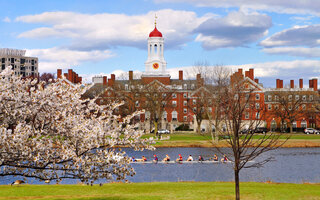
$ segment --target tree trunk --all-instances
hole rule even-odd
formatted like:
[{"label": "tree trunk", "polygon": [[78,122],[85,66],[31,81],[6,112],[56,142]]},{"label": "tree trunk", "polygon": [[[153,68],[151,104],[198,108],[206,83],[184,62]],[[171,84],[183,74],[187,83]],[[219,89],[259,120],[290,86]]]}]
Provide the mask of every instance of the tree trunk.
[{"label": "tree trunk", "polygon": [[198,121],[197,119],[197,134],[201,134],[201,121]]},{"label": "tree trunk", "polygon": [[238,169],[234,169],[235,177],[235,188],[236,198],[234,199],[239,200],[240,200],[240,195],[239,180],[239,171]]},{"label": "tree trunk", "polygon": [[153,123],[154,123],[154,128],[155,126],[154,132],[157,136],[158,128],[158,124],[155,120]]},{"label": "tree trunk", "polygon": [[292,123],[290,123],[290,133],[293,133],[293,130]]}]

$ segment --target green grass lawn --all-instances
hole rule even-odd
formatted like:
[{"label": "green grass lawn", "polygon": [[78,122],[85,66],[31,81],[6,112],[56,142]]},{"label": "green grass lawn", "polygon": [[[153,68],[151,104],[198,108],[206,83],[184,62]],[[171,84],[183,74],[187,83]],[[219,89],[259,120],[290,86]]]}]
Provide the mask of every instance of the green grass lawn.
[{"label": "green grass lawn", "polygon": [[[33,185],[11,186],[4,185],[0,186],[0,199],[93,199],[97,200],[106,199],[130,200],[137,199],[145,200],[150,199],[154,200],[177,199],[181,200],[196,199],[234,199],[234,183],[216,182],[179,182],[169,183],[163,182],[161,183],[157,182],[155,183],[134,183],[126,184],[122,183],[105,184],[101,187],[97,185],[92,186],[82,185]],[[245,182],[240,184],[241,195],[242,199],[288,199],[292,200],[297,199],[307,200],[312,199],[320,199],[320,184],[274,184]]]},{"label": "green grass lawn", "polygon": [[[212,142],[211,135],[209,134],[199,135],[195,133],[189,132],[175,132],[177,133],[170,134],[170,140],[161,141],[157,141],[155,146],[158,147],[175,147],[173,146],[182,147],[190,147],[195,146],[208,147],[212,146],[211,140]],[[279,138],[281,139],[285,139],[290,136],[289,142],[288,140],[287,143],[288,147],[305,147],[305,143],[312,143],[312,146],[316,146],[320,147],[320,135],[308,135],[301,133],[297,133],[299,134],[284,134]],[[253,139],[258,139],[262,137],[262,134],[257,134],[253,136]],[[153,134],[148,134],[143,137],[155,137],[155,135]],[[218,143],[223,145],[225,140],[221,139]]]}]

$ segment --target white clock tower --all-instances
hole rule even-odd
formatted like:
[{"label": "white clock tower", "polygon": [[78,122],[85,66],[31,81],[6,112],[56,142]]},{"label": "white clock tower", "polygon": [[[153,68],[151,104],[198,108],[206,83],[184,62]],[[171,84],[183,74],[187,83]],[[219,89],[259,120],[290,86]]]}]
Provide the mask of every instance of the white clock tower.
[{"label": "white clock tower", "polygon": [[153,31],[149,34],[148,43],[148,57],[145,63],[145,66],[146,70],[143,76],[148,76],[155,77],[153,76],[162,77],[168,77],[169,75],[166,71],[166,64],[167,64],[164,58],[164,38],[162,37],[162,33],[158,31],[156,25],[156,21],[155,23],[155,27]]}]

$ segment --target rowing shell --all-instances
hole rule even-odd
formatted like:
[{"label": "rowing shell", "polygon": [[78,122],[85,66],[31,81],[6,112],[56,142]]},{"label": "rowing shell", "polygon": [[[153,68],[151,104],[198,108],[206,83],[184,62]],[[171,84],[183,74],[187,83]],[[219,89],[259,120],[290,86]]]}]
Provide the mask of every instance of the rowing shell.
[{"label": "rowing shell", "polygon": [[[194,164],[198,163],[203,164],[209,164],[213,163],[211,164],[227,163],[234,163],[231,161],[212,161],[206,160],[208,161],[157,161],[159,162],[153,161],[131,162],[129,163],[134,164]],[[253,161],[247,161],[250,162],[255,162]]]},{"label": "rowing shell", "polygon": [[157,161],[159,162],[151,161],[145,161],[143,162],[130,162],[133,164],[176,164],[174,163],[181,164],[191,164],[200,163],[207,164],[211,163],[215,164],[222,163],[231,163],[231,161],[222,162],[218,161]]}]

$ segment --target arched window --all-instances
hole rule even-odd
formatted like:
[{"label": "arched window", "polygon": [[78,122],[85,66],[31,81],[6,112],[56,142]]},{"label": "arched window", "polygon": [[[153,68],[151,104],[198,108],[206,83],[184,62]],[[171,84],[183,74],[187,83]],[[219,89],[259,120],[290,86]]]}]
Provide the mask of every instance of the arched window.
[{"label": "arched window", "polygon": [[178,112],[174,111],[172,113],[172,120],[175,121],[177,120],[177,113]]},{"label": "arched window", "polygon": [[166,122],[167,118],[167,112],[165,110],[163,113],[163,118]]},{"label": "arched window", "polygon": [[150,118],[150,113],[151,112],[147,111],[145,113],[145,118],[148,119]]},{"label": "arched window", "polygon": [[272,120],[271,123],[271,131],[275,131],[277,127],[277,125],[275,120]]},{"label": "arched window", "polygon": [[154,51],[156,55],[158,51],[157,44],[154,45]]}]

